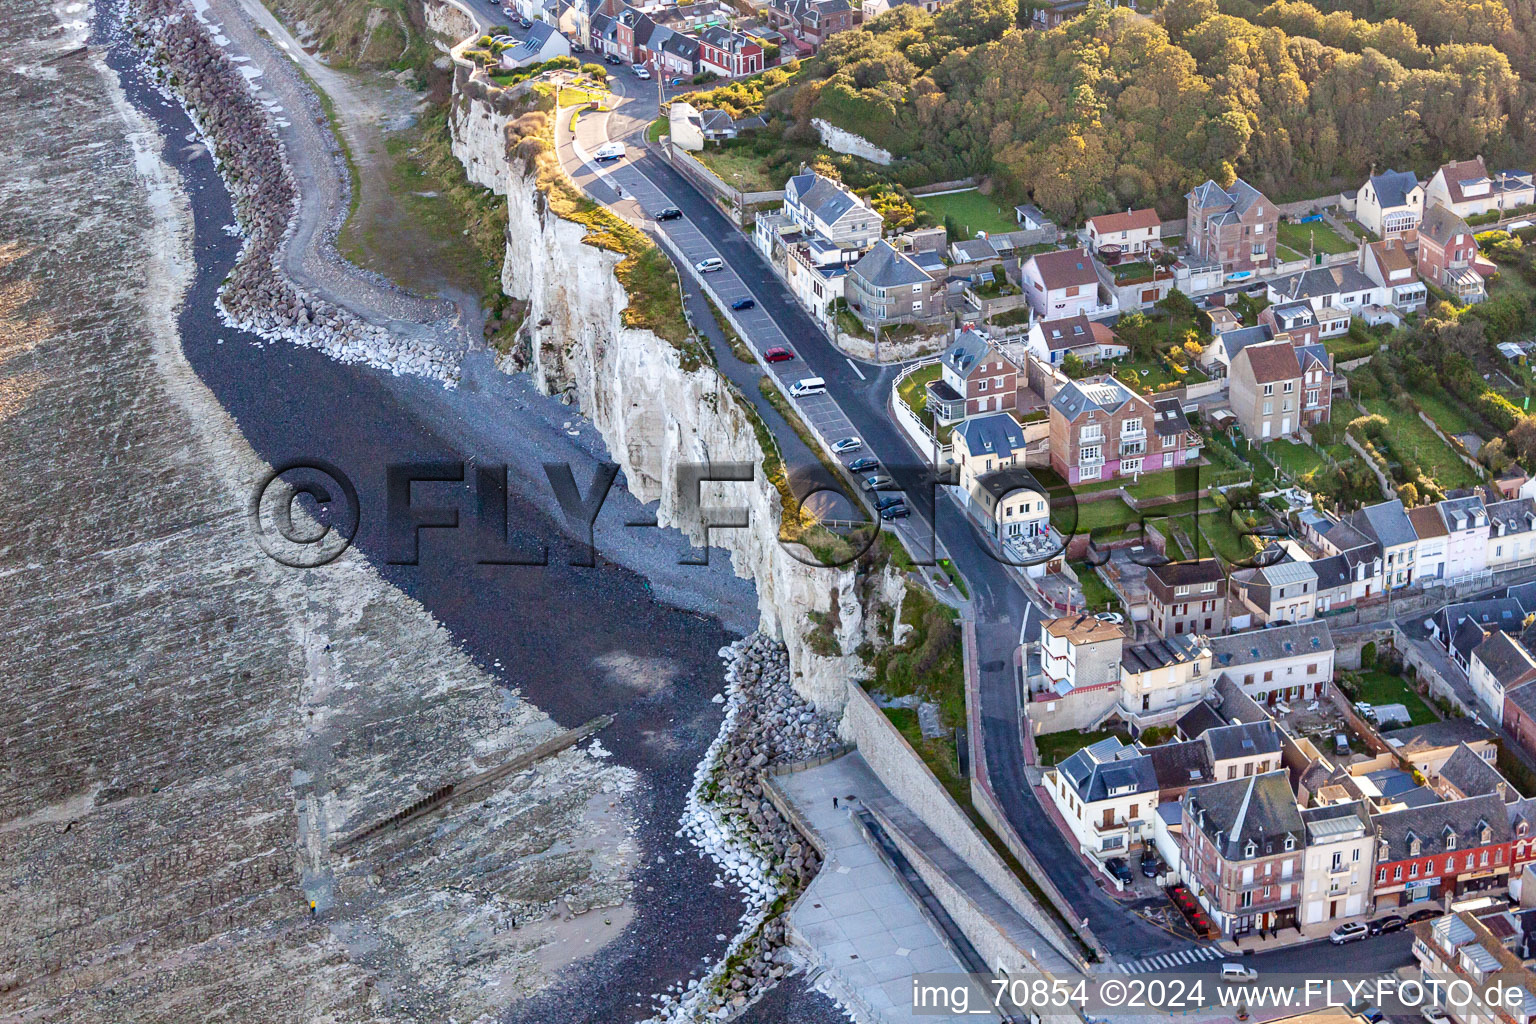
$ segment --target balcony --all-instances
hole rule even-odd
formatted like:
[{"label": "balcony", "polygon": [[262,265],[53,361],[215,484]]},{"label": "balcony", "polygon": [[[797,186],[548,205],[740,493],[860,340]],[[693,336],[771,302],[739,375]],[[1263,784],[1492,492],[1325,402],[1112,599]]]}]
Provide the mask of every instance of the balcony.
[{"label": "balcony", "polygon": [[1147,448],[1145,440],[1135,440],[1133,441],[1122,441],[1120,445],[1120,454],[1122,458],[1142,456],[1146,454]]}]

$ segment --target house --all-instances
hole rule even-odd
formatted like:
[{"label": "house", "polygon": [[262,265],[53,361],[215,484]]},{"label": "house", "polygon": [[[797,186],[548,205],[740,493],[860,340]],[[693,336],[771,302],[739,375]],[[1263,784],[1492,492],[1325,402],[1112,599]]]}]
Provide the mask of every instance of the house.
[{"label": "house", "polygon": [[950,244],[950,256],[952,263],[964,268],[968,265],[991,265],[999,259],[1000,254],[989,239],[982,237],[956,241]]},{"label": "house", "polygon": [[1181,799],[1188,789],[1215,781],[1208,744],[1202,739],[1169,742],[1143,748],[1144,753],[1151,759],[1159,788],[1159,803],[1163,804]]},{"label": "house", "polygon": [[1488,729],[1469,718],[1439,720],[1419,726],[1395,729],[1383,734],[1383,738],[1418,771],[1427,777],[1433,777],[1457,749],[1465,745],[1486,760],[1495,759],[1497,750],[1493,735]]},{"label": "house", "polygon": [[843,251],[846,261],[850,261],[881,238],[883,218],[840,182],[816,173],[807,172],[791,177],[785,184],[784,211],[808,233],[819,235]]},{"label": "house", "polygon": [[[1203,740],[1204,735],[1213,729],[1236,724],[1257,724],[1271,721],[1269,713],[1225,673],[1219,671],[1216,656],[1213,649],[1213,672],[1217,673],[1213,691],[1206,699],[1189,710],[1175,722],[1175,735],[1182,740]],[[1213,774],[1210,780],[1217,781]]]},{"label": "house", "polygon": [[1450,582],[1486,574],[1490,525],[1483,499],[1475,495],[1470,497],[1444,500],[1436,505],[1446,529],[1445,562],[1443,577]]},{"label": "house", "polygon": [[1085,231],[1088,250],[1097,256],[1105,245],[1115,246],[1122,255],[1142,255],[1159,246],[1161,241],[1161,220],[1155,210],[1149,208],[1096,216],[1088,220]]},{"label": "house", "polygon": [[1376,877],[1373,892],[1377,911],[1499,886],[1510,870],[1512,832],[1503,802],[1496,794],[1485,795],[1371,814],[1371,822],[1377,838]]},{"label": "house", "polygon": [[1180,863],[1193,893],[1224,936],[1236,938],[1258,929],[1270,930],[1297,925],[1304,871],[1302,860],[1307,835],[1285,772],[1272,772],[1189,789],[1181,803]]},{"label": "house", "polygon": [[[698,74],[701,68],[700,59],[701,45],[696,37],[674,29],[659,26],[649,45],[653,62],[660,74],[666,77],[692,77]],[[709,136],[714,142],[736,137],[737,131],[735,124],[723,110],[710,116]]]},{"label": "house", "polygon": [[1502,727],[1529,753],[1536,754],[1536,684],[1525,682],[1507,689],[1502,716]]},{"label": "house", "polygon": [[[1464,992],[1466,997],[1441,996],[1437,1001],[1452,1024],[1480,1024],[1495,1021],[1511,1024],[1530,1024],[1536,1016],[1536,976],[1511,947],[1514,939],[1523,939],[1522,929],[1510,912],[1495,913],[1460,911],[1410,925],[1414,938],[1412,948],[1426,992]],[[1497,927],[1510,937],[1501,939],[1492,929]]]},{"label": "house", "polygon": [[1481,704],[1483,713],[1495,724],[1502,724],[1507,693],[1517,687],[1536,680],[1536,660],[1522,642],[1510,632],[1495,630],[1471,651],[1469,679],[1473,691]]},{"label": "house", "polygon": [[1483,276],[1476,270],[1478,250],[1472,231],[1463,219],[1445,205],[1434,205],[1427,209],[1418,230],[1417,269],[1423,279],[1449,294],[1462,304],[1479,302],[1487,297]]},{"label": "house", "polygon": [[1523,628],[1526,616],[1518,599],[1506,597],[1484,599],[1445,605],[1430,618],[1432,632],[1439,641],[1446,644],[1452,660],[1470,674],[1472,651],[1494,631],[1516,632]]},{"label": "house", "polygon": [[1239,273],[1271,266],[1275,258],[1279,211],[1260,191],[1239,178],[1226,190],[1210,179],[1186,195],[1187,208],[1186,247],[1198,257],[1220,265],[1224,273]]},{"label": "house", "polygon": [[1401,500],[1394,499],[1361,508],[1352,517],[1352,524],[1379,547],[1384,560],[1385,585],[1392,591],[1412,585],[1415,578],[1418,538]]},{"label": "house", "polygon": [[[1004,543],[1051,537],[1049,497],[1045,489],[1028,470],[1019,465],[976,476],[965,494],[970,508],[986,528],[991,536]],[[1059,552],[1054,543],[1046,548],[1052,555]]]},{"label": "house", "polygon": [[1301,924],[1309,925],[1362,915],[1369,907],[1376,846],[1374,831],[1369,824],[1368,811],[1362,802],[1343,802],[1300,810],[1306,834]]},{"label": "house", "polygon": [[1272,720],[1266,718],[1256,722],[1240,722],[1212,727],[1204,731],[1200,738],[1209,746],[1215,780],[1231,780],[1259,775],[1281,768],[1283,743],[1280,731]]},{"label": "house", "polygon": [[1059,696],[1087,691],[1119,687],[1121,651],[1126,636],[1122,628],[1084,613],[1059,617],[1041,624],[1040,664],[1046,688]]},{"label": "house", "polygon": [[1384,240],[1400,239],[1406,242],[1411,242],[1424,212],[1424,189],[1412,172],[1388,170],[1380,174],[1374,174],[1358,189],[1355,215],[1357,221],[1371,233]]},{"label": "house", "polygon": [[1515,498],[1484,505],[1490,521],[1486,552],[1487,569],[1494,572],[1519,566],[1536,557],[1536,502],[1528,498]]},{"label": "house", "polygon": [[1087,480],[1108,479],[1183,466],[1189,453],[1190,432],[1186,429],[1163,435],[1154,428],[1159,414],[1151,403],[1111,376],[1094,381],[1066,381],[1049,404],[1051,467],[1072,485]]},{"label": "house", "polygon": [[1486,758],[1467,745],[1460,745],[1443,764],[1433,779],[1434,788],[1447,801],[1488,794],[1497,795],[1506,805],[1521,800],[1520,794],[1494,766],[1495,755]]},{"label": "house", "polygon": [[1308,299],[1273,303],[1260,312],[1257,318],[1259,324],[1269,328],[1273,336],[1278,339],[1283,335],[1297,347],[1311,346],[1321,341],[1321,326],[1316,312]]},{"label": "house", "polygon": [[1022,465],[1026,445],[1022,429],[1016,420],[1006,413],[991,413],[964,419],[951,434],[955,461],[958,467],[958,481],[964,495],[974,495],[977,489],[977,480],[987,474]]},{"label": "house", "polygon": [[700,71],[731,78],[754,74],[764,69],[763,47],[754,38],[720,25],[705,27],[697,33],[697,60]]},{"label": "house", "polygon": [[1334,675],[1335,649],[1327,624],[1314,620],[1297,624],[1210,638],[1212,654],[1212,671],[1229,679],[1246,695],[1258,702],[1271,705],[1281,700],[1289,702],[1318,699],[1326,695]]},{"label": "house", "polygon": [[1448,163],[1439,168],[1424,189],[1425,212],[1437,205],[1462,219],[1491,212],[1503,213],[1536,203],[1536,189],[1531,174],[1523,171],[1507,170],[1490,175],[1481,155],[1472,159]]},{"label": "house", "polygon": [[1019,383],[1019,367],[982,335],[970,328],[960,332],[941,358],[940,381],[949,389],[940,397],[955,407],[942,410],[946,419],[953,411],[964,417],[1015,409]]},{"label": "house", "polygon": [[[1305,426],[1303,414],[1304,393],[1301,363],[1295,347],[1283,340],[1244,346],[1234,357],[1229,373],[1229,397],[1231,408],[1248,437],[1258,440],[1291,435]],[[1320,401],[1324,390],[1331,391],[1331,374],[1327,387],[1317,385],[1314,400]],[[1315,390],[1309,382],[1305,390]]]},{"label": "house", "polygon": [[866,326],[875,329],[898,324],[932,320],[936,316],[947,317],[939,284],[908,256],[882,239],[849,268],[845,286],[845,294],[849,308]]},{"label": "house", "polygon": [[1118,738],[1111,737],[1079,750],[1043,775],[1043,786],[1066,822],[1080,852],[1100,861],[1126,852],[1150,834],[1150,822],[1157,803],[1159,787],[1151,759],[1134,747],[1124,746]]},{"label": "house", "polygon": [[1427,289],[1417,276],[1415,260],[1408,252],[1403,242],[1397,239],[1387,239],[1379,242],[1362,242],[1357,255],[1357,268],[1379,288],[1376,296],[1382,303],[1390,305],[1404,313],[1418,312],[1426,306]]},{"label": "house", "polygon": [[1022,285],[1030,306],[1039,317],[1053,319],[1082,315],[1103,316],[1117,311],[1116,299],[1106,291],[1102,296],[1096,264],[1084,248],[1033,254],[1021,265],[1020,272]]},{"label": "house", "polygon": [[1448,533],[1438,507],[1434,505],[1424,505],[1407,510],[1407,514],[1418,540],[1415,553],[1418,579],[1422,586],[1444,579]]},{"label": "house", "polygon": [[1053,233],[1059,236],[1060,228],[1036,206],[1028,204],[1014,206],[1016,221],[1025,231],[1043,231]]},{"label": "house", "polygon": [[1090,366],[1107,359],[1119,358],[1129,353],[1129,348],[1118,340],[1107,325],[1090,320],[1085,316],[1077,316],[1047,320],[1037,320],[1031,324],[1026,342],[1027,349],[1039,359],[1054,366],[1060,366],[1069,353]]},{"label": "house", "polygon": [[1149,612],[1148,625],[1164,638],[1196,633],[1207,637],[1224,633],[1227,626],[1227,579],[1220,562],[1213,558],[1193,561],[1177,561],[1149,567],[1146,578]]},{"label": "house", "polygon": [[846,0],[771,0],[763,12],[770,26],[790,37],[803,40],[811,46],[819,48],[831,35],[854,28],[862,23],[862,10]]},{"label": "house", "polygon": [[1230,584],[1233,599],[1250,611],[1254,626],[1274,622],[1296,623],[1315,618],[1318,577],[1310,561],[1287,560],[1267,565],[1240,569],[1232,572]]},{"label": "house", "polygon": [[501,52],[499,60],[502,69],[511,70],[528,66],[571,54],[569,41],[554,26],[542,21],[534,21],[521,40]]},{"label": "house", "polygon": [[1211,684],[1211,651],[1202,639],[1188,634],[1124,646],[1122,654],[1121,675],[1121,705],[1133,718],[1145,714],[1157,715],[1184,708],[1203,699]]},{"label": "house", "polygon": [[1319,336],[1325,338],[1347,333],[1351,318],[1364,315],[1366,307],[1383,304],[1382,289],[1353,263],[1322,267],[1316,267],[1269,281],[1266,294],[1272,303],[1291,303],[1304,301],[1313,307],[1319,326]]}]

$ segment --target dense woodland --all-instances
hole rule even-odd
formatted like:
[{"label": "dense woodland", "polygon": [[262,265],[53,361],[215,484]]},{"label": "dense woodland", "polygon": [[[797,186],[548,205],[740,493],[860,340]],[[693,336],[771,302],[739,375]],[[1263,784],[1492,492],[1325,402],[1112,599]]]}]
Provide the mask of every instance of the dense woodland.
[{"label": "dense woodland", "polygon": [[809,141],[813,116],[862,134],[899,157],[891,175],[906,185],[975,175],[987,179],[1005,201],[1031,198],[1050,213],[1069,219],[1130,205],[1158,204],[1166,213],[1182,212],[1182,193],[1208,176],[1223,182],[1238,173],[1282,201],[1355,186],[1373,167],[1408,167],[1424,174],[1447,159],[1483,154],[1494,167],[1527,165],[1536,139],[1536,0],[1335,0],[1327,11],[1298,0],[1279,0],[1263,8],[1246,0],[1170,0],[1145,15],[1099,7],[1051,32],[1023,30],[1031,0],[955,0],[933,16],[910,6],[897,7],[859,30],[838,34],[768,101],[799,139]]}]

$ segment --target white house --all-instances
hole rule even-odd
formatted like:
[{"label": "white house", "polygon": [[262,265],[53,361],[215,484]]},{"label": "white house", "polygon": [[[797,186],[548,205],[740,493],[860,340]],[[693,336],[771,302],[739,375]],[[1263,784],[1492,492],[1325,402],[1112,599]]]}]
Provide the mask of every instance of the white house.
[{"label": "white house", "polygon": [[1090,320],[1085,316],[1079,315],[1060,319],[1037,320],[1031,324],[1026,341],[1026,348],[1039,359],[1054,366],[1059,366],[1068,353],[1090,365],[1127,355],[1130,348],[1119,341],[1107,325]]},{"label": "white house", "polygon": [[1418,580],[1423,583],[1445,579],[1449,536],[1440,508],[1436,505],[1423,505],[1407,510],[1408,517],[1418,539],[1415,559]]},{"label": "white house", "polygon": [[1111,737],[1080,750],[1044,774],[1044,786],[1075,839],[1081,852],[1100,861],[1125,853],[1132,847],[1150,839],[1159,788],[1151,758],[1136,748],[1124,746],[1118,738]]},{"label": "white house", "polygon": [[1444,579],[1453,580],[1487,573],[1488,565],[1490,523],[1482,497],[1448,499],[1437,504],[1447,532]]},{"label": "white house", "polygon": [[1161,221],[1156,211],[1149,208],[1097,216],[1089,219],[1085,231],[1086,241],[1091,252],[1098,255],[1104,245],[1115,245],[1125,254],[1142,255],[1161,243]]},{"label": "white house", "polygon": [[1122,653],[1121,676],[1121,705],[1130,715],[1165,714],[1186,707],[1204,698],[1211,690],[1214,680],[1211,673],[1212,655],[1209,645],[1201,638],[1186,633],[1125,646]]},{"label": "white house", "polygon": [[1373,281],[1353,263],[1326,267],[1316,267],[1281,278],[1272,279],[1267,286],[1267,296],[1272,304],[1281,304],[1304,301],[1312,306],[1321,328],[1319,336],[1325,338],[1347,333],[1351,317],[1360,315],[1365,306],[1384,304],[1386,290]]},{"label": "white house", "polygon": [[1530,173],[1516,170],[1503,170],[1490,175],[1481,155],[1472,159],[1448,163],[1439,168],[1425,187],[1424,198],[1425,208],[1441,205],[1463,219],[1489,212],[1511,210],[1536,203],[1536,188]]},{"label": "white house", "polygon": [[1482,705],[1483,713],[1495,724],[1503,724],[1506,693],[1515,687],[1536,679],[1536,661],[1522,643],[1504,631],[1495,629],[1472,652],[1470,658],[1469,681],[1474,692]]},{"label": "white house", "polygon": [[1390,169],[1380,174],[1372,175],[1357,191],[1356,221],[1383,240],[1401,238],[1416,230],[1423,214],[1424,204],[1424,189],[1412,172],[1405,171],[1399,172]]},{"label": "white house", "polygon": [[1489,532],[1486,548],[1486,562],[1488,570],[1495,571],[1515,566],[1536,557],[1536,506],[1531,499],[1515,498],[1485,506],[1489,519]]},{"label": "white house", "polygon": [[821,236],[845,252],[845,261],[850,261],[881,238],[883,221],[881,216],[841,183],[815,173],[805,173],[791,177],[786,183],[783,211],[807,232]]},{"label": "white house", "polygon": [[1082,248],[1034,254],[1021,267],[1022,286],[1032,310],[1041,318],[1059,319],[1083,315],[1096,318],[1110,315],[1118,311],[1118,304],[1109,289],[1101,290],[1096,261]]},{"label": "white house", "polygon": [[1309,700],[1324,696],[1334,675],[1335,649],[1329,628],[1324,622],[1313,621],[1209,638],[1213,673],[1227,676],[1248,696],[1259,702],[1272,704],[1279,700]]},{"label": "white house", "polygon": [[555,27],[537,19],[527,31],[524,38],[515,45],[503,50],[499,58],[501,67],[510,70],[544,62],[562,56],[569,56],[571,52],[569,41]]},{"label": "white house", "polygon": [[1374,828],[1369,825],[1369,813],[1360,803],[1341,803],[1303,809],[1301,814],[1306,832],[1300,923],[1308,925],[1358,916],[1368,911],[1377,842]]}]

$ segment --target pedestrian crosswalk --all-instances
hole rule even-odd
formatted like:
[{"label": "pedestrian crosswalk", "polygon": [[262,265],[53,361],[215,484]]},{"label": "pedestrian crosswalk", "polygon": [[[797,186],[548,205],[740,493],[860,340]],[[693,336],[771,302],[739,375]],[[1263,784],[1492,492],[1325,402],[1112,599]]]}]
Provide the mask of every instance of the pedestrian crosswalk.
[{"label": "pedestrian crosswalk", "polygon": [[1116,962],[1115,969],[1122,973],[1132,974],[1161,971],[1170,971],[1175,972],[1197,962],[1218,959],[1224,955],[1220,949],[1215,946],[1198,946],[1150,957],[1130,962]]}]

